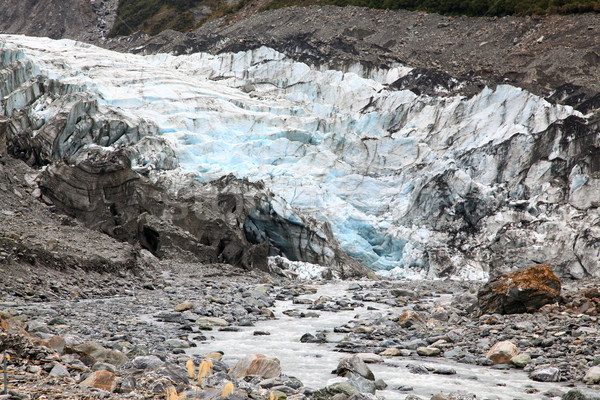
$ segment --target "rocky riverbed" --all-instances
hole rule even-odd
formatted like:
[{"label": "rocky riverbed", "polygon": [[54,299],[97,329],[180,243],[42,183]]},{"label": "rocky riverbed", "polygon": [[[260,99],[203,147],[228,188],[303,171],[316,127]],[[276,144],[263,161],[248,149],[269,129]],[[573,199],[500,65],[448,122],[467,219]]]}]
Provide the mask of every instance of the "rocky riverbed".
[{"label": "rocky riverbed", "polygon": [[[55,298],[41,297],[24,282],[2,282],[0,309],[4,328],[15,328],[2,333],[2,347],[9,347],[9,398],[40,398],[40,391],[48,398],[63,396],[94,398],[145,398],[164,395],[169,385],[189,397],[217,398],[228,382],[234,383],[233,398],[298,398],[373,398],[378,395],[388,399],[552,398],[575,399],[592,398],[599,386],[582,382],[598,382],[588,374],[598,362],[598,282],[563,282],[562,298],[532,314],[482,314],[477,305],[477,292],[481,284],[450,281],[386,281],[312,282],[292,281],[222,265],[177,264],[151,259],[153,266],[144,285],[134,285],[131,278],[98,273],[82,285],[68,273],[54,273]],[[490,350],[495,343],[508,341],[513,344],[511,360],[496,364]],[[202,379],[198,387],[197,367],[210,358],[213,372]],[[18,329],[26,329],[31,341],[18,342]],[[191,358],[195,364],[194,378],[189,377],[186,365]],[[265,359],[243,359],[255,353],[267,353]],[[60,287],[71,287],[70,293],[60,291]],[[304,357],[303,347],[311,357]]]}]

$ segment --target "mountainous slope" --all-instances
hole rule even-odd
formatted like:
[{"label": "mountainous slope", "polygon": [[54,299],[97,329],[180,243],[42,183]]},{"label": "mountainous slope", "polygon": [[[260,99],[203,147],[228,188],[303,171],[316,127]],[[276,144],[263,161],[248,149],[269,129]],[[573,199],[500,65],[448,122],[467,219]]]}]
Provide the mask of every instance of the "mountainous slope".
[{"label": "mountainous slope", "polygon": [[47,0],[43,1],[31,0],[14,1],[10,0],[0,0],[0,32],[7,33],[16,33],[55,38],[71,38],[90,41],[105,37],[114,22],[118,0]]}]

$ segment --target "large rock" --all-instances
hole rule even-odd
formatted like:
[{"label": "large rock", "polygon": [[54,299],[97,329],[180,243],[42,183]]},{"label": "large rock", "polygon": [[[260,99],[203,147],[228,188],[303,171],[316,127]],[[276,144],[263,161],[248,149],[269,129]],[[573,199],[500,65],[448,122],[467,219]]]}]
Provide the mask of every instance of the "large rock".
[{"label": "large rock", "polygon": [[495,364],[509,364],[511,361],[511,359],[519,354],[519,349],[512,342],[508,341],[502,341],[493,345],[491,349],[487,352],[486,358],[490,359]]},{"label": "large rock", "polygon": [[91,366],[97,362],[104,362],[119,367],[123,366],[128,361],[128,357],[120,351],[107,349],[96,343],[90,342],[73,347],[65,347],[65,352],[79,354],[81,359],[86,365]]},{"label": "large rock", "polygon": [[561,284],[549,265],[537,265],[529,267],[522,268],[510,273],[490,279],[478,293],[478,301],[479,307],[483,313],[493,313],[508,314],[534,312],[544,305],[558,301],[561,289]]},{"label": "large rock", "polygon": [[558,382],[560,379],[560,370],[555,367],[548,367],[544,368],[537,369],[531,372],[529,376],[532,380],[540,382]]},{"label": "large rock", "polygon": [[281,370],[280,361],[276,358],[267,356],[260,354],[251,354],[241,360],[229,370],[229,375],[234,379],[240,379],[246,376],[260,376],[267,379],[277,377],[281,375]]},{"label": "large rock", "polygon": [[600,366],[594,366],[589,369],[582,380],[585,384],[591,385],[595,384],[600,383]]},{"label": "large rock", "polygon": [[115,374],[109,371],[105,370],[101,370],[94,372],[83,381],[80,384],[81,387],[88,388],[95,388],[104,390],[109,392],[113,392],[116,388],[117,384],[117,378]]},{"label": "large rock", "polygon": [[345,376],[350,373],[355,374],[369,380],[374,381],[375,379],[373,372],[369,368],[363,360],[359,357],[355,355],[356,356],[345,357],[341,359],[336,369],[331,372],[340,376]]}]

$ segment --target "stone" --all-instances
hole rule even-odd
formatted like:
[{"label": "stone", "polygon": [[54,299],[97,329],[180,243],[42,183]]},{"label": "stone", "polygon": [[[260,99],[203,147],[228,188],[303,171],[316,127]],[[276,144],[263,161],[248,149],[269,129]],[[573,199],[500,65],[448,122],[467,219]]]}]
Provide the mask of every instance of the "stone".
[{"label": "stone", "polygon": [[584,394],[583,394],[578,390],[574,389],[570,390],[561,397],[561,400],[588,400]]},{"label": "stone", "polygon": [[402,354],[401,350],[397,348],[388,348],[378,354],[382,356],[392,357],[397,356],[401,356]]},{"label": "stone", "polygon": [[560,370],[555,367],[548,367],[544,368],[533,370],[529,375],[532,380],[540,382],[558,382],[560,379]]},{"label": "stone", "polygon": [[215,352],[211,352],[204,355],[204,357],[219,361],[221,361],[223,357],[224,353],[219,351]]},{"label": "stone", "polygon": [[365,378],[355,373],[350,372],[345,375],[349,383],[354,387],[361,393],[368,393],[375,394],[376,390],[375,382],[371,380]]},{"label": "stone", "polygon": [[445,375],[454,375],[456,374],[456,370],[450,367],[443,366],[439,366],[439,367],[434,368],[433,372],[434,374]]},{"label": "stone", "polygon": [[358,393],[358,390],[351,385],[350,383],[346,382],[338,382],[318,390],[313,393],[312,398],[316,400],[321,399],[331,399],[338,394],[342,394],[348,397]]},{"label": "stone", "polygon": [[79,385],[84,388],[95,388],[104,390],[110,392],[114,392],[117,386],[117,379],[116,375],[112,372],[105,370],[101,370],[94,372],[83,381]]},{"label": "stone", "polygon": [[481,312],[489,314],[497,313],[502,314],[508,314],[534,312],[547,304],[555,303],[559,300],[561,289],[561,284],[549,265],[541,264],[523,268],[510,273],[491,278],[478,292],[478,304]]},{"label": "stone", "polygon": [[234,379],[239,379],[248,376],[260,376],[267,379],[277,377],[281,375],[281,370],[280,361],[276,358],[267,356],[260,354],[249,354],[229,370],[229,375]]},{"label": "stone", "polygon": [[40,340],[39,343],[40,344],[51,349],[55,350],[60,354],[62,354],[66,345],[66,343],[65,339],[60,336],[52,336],[51,338]]},{"label": "stone", "polygon": [[582,380],[585,384],[590,385],[600,383],[600,366],[592,366],[586,373],[583,379]]},{"label": "stone", "polygon": [[373,372],[369,368],[363,360],[359,356],[353,355],[355,356],[345,357],[340,360],[336,369],[332,371],[332,373],[341,376],[346,376],[347,373],[353,373],[363,377],[374,382],[375,378]]},{"label": "stone", "polygon": [[188,348],[190,347],[190,343],[188,341],[180,339],[169,339],[164,342],[164,343],[168,348],[173,349],[181,349]]},{"label": "stone", "polygon": [[100,362],[96,362],[92,367],[91,369],[94,371],[99,371],[104,370],[115,373],[116,371],[116,369],[114,365],[108,363]]},{"label": "stone", "polygon": [[175,312],[183,312],[189,310],[193,310],[194,308],[194,304],[190,302],[184,302],[175,306],[174,309]]},{"label": "stone", "polygon": [[531,363],[531,355],[522,353],[515,356],[510,359],[510,364],[511,364],[518,368],[523,368],[527,366],[527,365]]},{"label": "stone", "polygon": [[70,375],[66,367],[60,364],[55,364],[57,365],[54,365],[49,374],[49,376],[58,378],[62,378],[69,377]]},{"label": "stone", "polygon": [[408,328],[413,326],[426,327],[426,321],[418,312],[410,310],[406,310],[400,315],[398,319],[398,324],[404,328]]},{"label": "stone", "polygon": [[201,317],[196,320],[196,324],[200,326],[210,326],[208,327],[217,326],[229,326],[229,322],[221,318],[215,317]]},{"label": "stone", "polygon": [[515,356],[519,354],[519,350],[512,342],[508,341],[502,341],[493,345],[486,355],[486,358],[490,359],[494,364],[509,364],[511,359]]},{"label": "stone", "polygon": [[[128,361],[128,357],[120,351],[114,350],[108,350],[96,343],[89,342],[70,348],[67,347],[65,351],[69,350],[69,351],[86,356],[92,360],[90,366],[97,362],[104,362],[120,367],[124,365]],[[83,359],[82,361],[87,364]]]},{"label": "stone", "polygon": [[164,366],[165,362],[156,356],[152,355],[147,356],[140,356],[136,357],[127,363],[125,367],[128,368],[133,368],[139,370],[152,370]]},{"label": "stone", "polygon": [[431,400],[448,400],[448,397],[441,393],[436,393],[438,394],[434,394],[430,399]]},{"label": "stone", "polygon": [[432,357],[438,356],[441,355],[441,351],[439,348],[435,347],[421,347],[417,348],[417,353],[419,356]]},{"label": "stone", "polygon": [[355,355],[360,358],[366,363],[383,363],[384,359],[379,355],[372,353],[359,353]]},{"label": "stone", "polygon": [[380,400],[378,397],[373,394],[369,393],[359,392],[349,397],[348,400]]}]

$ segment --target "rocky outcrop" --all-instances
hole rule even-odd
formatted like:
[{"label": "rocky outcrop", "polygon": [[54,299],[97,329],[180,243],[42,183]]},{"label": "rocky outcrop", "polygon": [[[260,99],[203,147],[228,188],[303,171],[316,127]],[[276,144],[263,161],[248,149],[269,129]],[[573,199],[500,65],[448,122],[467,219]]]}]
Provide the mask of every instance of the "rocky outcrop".
[{"label": "rocky outcrop", "polygon": [[365,276],[369,271],[350,258],[340,249],[327,226],[297,214],[261,185],[229,176],[206,185],[196,185],[181,196],[173,196],[133,171],[126,153],[121,151],[109,152],[98,149],[88,151],[84,160],[75,164],[57,163],[48,166],[39,178],[39,186],[44,197],[63,212],[84,222],[87,227],[99,230],[123,241],[140,245],[162,258],[191,259],[206,263],[220,262],[251,269],[269,271],[268,256],[279,255],[294,260],[327,265],[333,268],[335,277]]},{"label": "rocky outcrop", "polygon": [[549,265],[537,265],[532,267],[522,268],[510,273],[493,278],[478,291],[478,302],[481,312],[491,314],[495,313],[506,314],[533,312],[545,305],[557,302],[560,298],[561,284]]},{"label": "rocky outcrop", "polygon": [[[206,185],[198,184],[190,176],[179,194],[169,192],[167,179],[163,186],[151,182],[131,169],[131,160],[142,159],[140,163],[148,161],[149,154],[139,155],[150,149],[156,157],[151,166],[171,170],[178,166],[176,156],[162,138],[155,136],[158,127],[144,119],[99,106],[95,96],[83,87],[58,82],[35,74],[35,68],[20,52],[7,50],[1,53],[0,70],[8,77],[0,88],[0,112],[6,116],[0,124],[0,146],[35,167],[47,166],[38,179],[43,198],[66,214],[79,219],[88,227],[105,233],[120,240],[149,250],[159,257],[192,259],[199,262],[222,263],[271,272],[267,257],[282,256],[290,260],[325,265],[334,272],[324,275],[331,277],[355,277],[367,275],[370,271],[346,255],[334,238],[329,226],[300,215],[261,184],[226,176]],[[44,108],[44,118],[35,113]],[[143,166],[137,171],[148,174]]]}]

